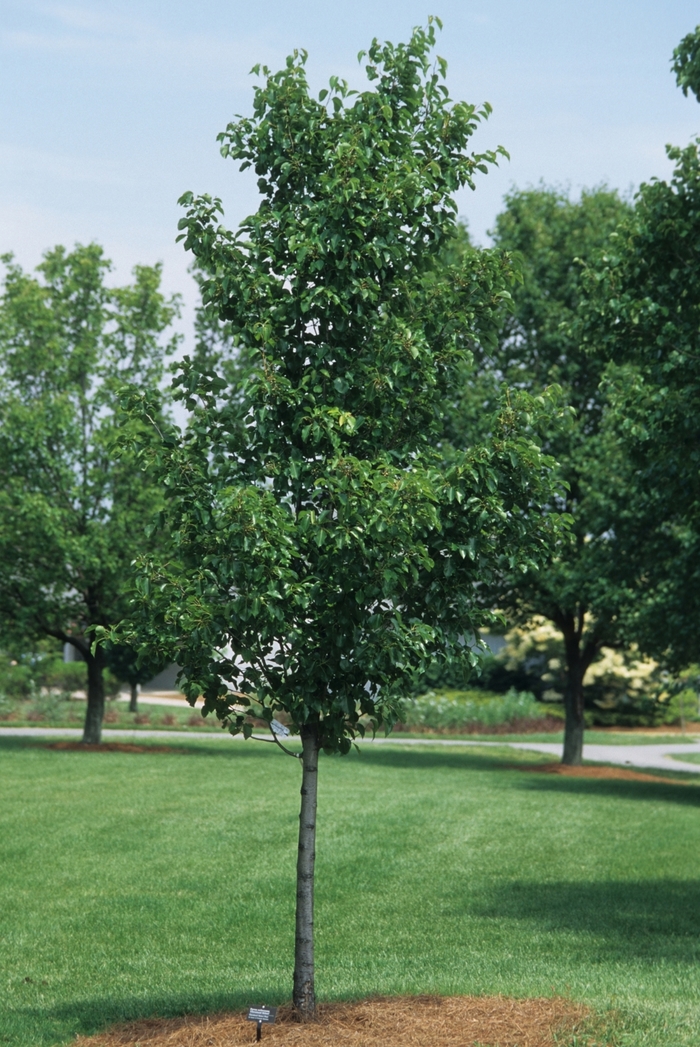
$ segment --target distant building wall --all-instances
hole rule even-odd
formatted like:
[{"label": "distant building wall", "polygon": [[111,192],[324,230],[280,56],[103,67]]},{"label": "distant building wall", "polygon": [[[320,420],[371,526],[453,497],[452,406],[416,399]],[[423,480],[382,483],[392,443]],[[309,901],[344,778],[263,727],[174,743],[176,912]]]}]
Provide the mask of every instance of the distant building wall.
[{"label": "distant building wall", "polygon": [[176,680],[177,674],[180,667],[176,664],[171,664],[150,681],[141,686],[141,691],[146,694],[150,692],[163,691],[171,691],[178,690]]}]

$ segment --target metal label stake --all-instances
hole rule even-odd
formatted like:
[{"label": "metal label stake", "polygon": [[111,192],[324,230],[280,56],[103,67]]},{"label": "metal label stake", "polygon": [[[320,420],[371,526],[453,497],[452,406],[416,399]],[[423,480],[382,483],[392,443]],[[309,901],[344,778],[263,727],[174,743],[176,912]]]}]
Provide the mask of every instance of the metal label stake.
[{"label": "metal label stake", "polygon": [[257,1007],[250,1007],[247,1016],[247,1021],[256,1021],[256,1042],[260,1041],[262,1037],[262,1023],[269,1024],[275,1023],[277,1008],[273,1007],[269,1008],[264,1005]]}]

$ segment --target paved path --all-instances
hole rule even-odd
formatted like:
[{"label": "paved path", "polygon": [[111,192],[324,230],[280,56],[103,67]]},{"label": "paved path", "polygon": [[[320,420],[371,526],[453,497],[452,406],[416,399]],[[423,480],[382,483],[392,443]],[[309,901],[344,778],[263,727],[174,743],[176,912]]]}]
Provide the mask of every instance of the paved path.
[{"label": "paved path", "polygon": [[[636,745],[626,745],[584,744],[583,755],[585,761],[611,763],[617,765],[634,767],[640,769],[659,769],[685,771],[700,774],[700,765],[680,760],[674,757],[689,753],[700,753],[700,742]],[[533,750],[560,758],[562,749],[561,743],[509,743],[518,748]]]},{"label": "paved path", "polygon": [[[673,757],[687,753],[700,753],[700,739],[694,742],[662,744],[628,745],[584,744],[583,753],[584,760],[639,768],[684,771],[700,775],[700,765],[678,760]],[[440,739],[432,744],[479,746],[498,746],[507,745],[511,747],[550,755],[555,759],[561,759],[562,742],[453,741]],[[414,745],[427,743],[426,739],[394,739],[376,738],[372,744],[385,743]]]},{"label": "paved path", "polygon": [[[700,753],[700,738],[694,741],[679,743],[632,745],[614,745],[596,744],[584,745],[583,760],[646,769],[659,769],[681,771],[700,774],[700,765],[673,758],[686,753]],[[358,743],[370,745],[388,744],[406,746],[418,745],[459,746],[508,746],[519,749],[538,752],[560,759],[562,749],[561,743],[549,742],[517,742],[414,738],[404,739],[382,737]],[[212,731],[169,731],[153,729],[141,730],[105,728],[102,733],[103,739],[136,742],[146,740],[173,740],[179,738],[204,738],[209,741],[231,741],[231,736],[222,730]],[[54,727],[0,727],[0,736],[31,737],[82,738],[82,730],[77,728]],[[243,741],[242,737],[238,736],[232,740]]]}]

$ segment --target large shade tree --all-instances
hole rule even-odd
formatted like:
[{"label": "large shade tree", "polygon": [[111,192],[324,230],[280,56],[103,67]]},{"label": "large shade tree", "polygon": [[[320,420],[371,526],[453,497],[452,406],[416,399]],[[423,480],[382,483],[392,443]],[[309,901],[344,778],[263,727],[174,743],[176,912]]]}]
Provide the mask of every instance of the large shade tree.
[{"label": "large shade tree", "polygon": [[[634,465],[634,481],[630,493],[630,511],[624,520],[627,547],[637,551],[637,584],[631,591],[624,617],[629,636],[675,669],[700,660],[700,308],[700,138],[683,148],[667,147],[675,168],[669,180],[655,179],[639,187],[631,219],[618,232],[608,250],[590,270],[583,331],[590,355],[605,355],[613,362],[607,373],[607,392],[611,405],[609,427],[623,440]],[[673,67],[680,86],[700,97],[700,27],[684,39],[674,53]]]},{"label": "large shade tree", "polygon": [[582,265],[596,256],[630,208],[615,193],[604,188],[584,192],[577,201],[554,189],[542,187],[509,193],[492,235],[498,247],[513,254],[521,276],[513,291],[513,309],[504,313],[496,344],[479,347],[477,380],[468,377],[447,416],[446,447],[466,447],[479,425],[482,429],[504,385],[538,395],[549,387],[558,388],[565,416],[543,416],[543,446],[558,462],[559,475],[566,486],[564,499],[543,509],[565,509],[572,522],[570,531],[560,541],[549,564],[535,571],[507,571],[484,596],[500,606],[511,621],[524,621],[536,614],[546,616],[561,631],[566,659],[564,764],[581,763],[584,732],[584,675],[602,648],[620,642],[619,618],[621,601],[625,599],[628,562],[615,539],[613,524],[623,507],[629,467],[616,436],[602,425],[606,398],[599,385],[608,359],[604,352],[590,353],[576,328],[577,313],[583,297]]},{"label": "large shade tree", "polygon": [[87,701],[84,742],[99,743],[103,716],[105,651],[92,648],[91,628],[116,623],[126,613],[131,561],[149,547],[146,530],[160,504],[162,495],[147,472],[141,472],[128,452],[115,452],[115,439],[124,424],[147,431],[139,421],[128,420],[119,405],[125,386],[157,386],[162,377],[164,353],[176,344],[173,334],[166,335],[177,312],[177,301],[163,298],[160,267],[136,267],[133,284],[108,288],[106,281],[110,266],[99,246],[92,244],[67,251],[60,246],[48,252],[35,275],[27,273],[7,255],[0,305],[0,619],[4,635],[21,645],[46,636],[72,646],[87,663]]},{"label": "large shade tree", "polygon": [[[232,732],[253,733],[251,714],[271,726],[270,739],[301,759],[301,804],[298,847],[294,1004],[305,1018],[314,1014],[313,891],[319,752],[346,753],[368,727],[391,726],[412,678],[434,659],[472,665],[477,658],[466,641],[490,618],[475,598],[475,590],[506,564],[529,569],[546,555],[557,522],[536,510],[551,495],[550,464],[527,434],[516,406],[500,414],[492,439],[462,452],[444,472],[435,446],[449,386],[477,338],[487,336],[508,290],[509,262],[496,253],[482,253],[455,267],[450,280],[435,279],[442,247],[454,233],[454,193],[496,157],[468,153],[468,142],[487,110],[451,100],[444,84],[444,62],[431,63],[435,21],[400,45],[373,43],[367,55],[368,89],[356,94],[335,77],[317,99],[308,92],[304,54],[294,54],[276,74],[262,68],[252,117],[238,119],[221,135],[222,153],[256,172],[262,201],[235,233],[219,225],[220,202],[186,194],[183,235],[198,264],[205,298],[244,360],[244,384],[231,387],[205,350],[186,362],[176,383],[193,418],[185,434],[169,429],[155,458],[169,496],[162,527],[172,538],[172,555],[144,561],[130,627],[145,649],[171,654],[183,668],[181,684],[191,703],[199,696]],[[301,753],[280,739],[280,718],[301,741]]]}]

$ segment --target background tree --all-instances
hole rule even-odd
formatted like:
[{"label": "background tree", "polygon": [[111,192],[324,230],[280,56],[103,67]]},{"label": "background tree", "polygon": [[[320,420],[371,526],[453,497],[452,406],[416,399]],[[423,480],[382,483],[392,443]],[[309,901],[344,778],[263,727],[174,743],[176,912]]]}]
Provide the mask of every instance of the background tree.
[{"label": "background tree", "polygon": [[[683,148],[667,147],[675,166],[672,178],[643,184],[636,195],[633,213],[589,275],[589,299],[585,313],[584,334],[589,353],[614,361],[607,373],[607,389],[611,404],[610,427],[624,441],[635,468],[626,525],[629,547],[636,550],[638,583],[630,592],[624,618],[629,634],[647,651],[677,669],[700,660],[700,386],[698,377],[700,357],[700,139]],[[696,92],[700,30],[694,31],[674,52],[674,66],[679,84]]]},{"label": "background tree", "polygon": [[162,659],[150,659],[132,647],[124,644],[109,644],[104,646],[104,651],[106,666],[118,681],[128,684],[130,691],[129,711],[134,713],[138,712],[138,694],[140,685],[150,681],[168,665],[168,661]]},{"label": "background tree", "polygon": [[504,314],[496,346],[479,346],[479,378],[466,382],[449,415],[446,437],[451,446],[466,447],[489,417],[503,385],[535,395],[554,385],[560,389],[561,402],[571,408],[566,421],[544,415],[543,448],[559,462],[559,474],[568,487],[564,501],[550,504],[545,511],[564,509],[573,519],[571,532],[562,540],[547,568],[525,573],[508,572],[485,597],[497,603],[513,622],[521,622],[537,614],[549,618],[562,633],[566,655],[564,763],[581,763],[585,722],[583,678],[602,647],[617,644],[619,607],[625,587],[625,562],[612,530],[627,481],[627,463],[613,434],[601,426],[605,401],[599,387],[606,361],[605,355],[588,353],[573,326],[582,297],[582,264],[595,255],[630,209],[615,193],[604,188],[584,192],[578,202],[555,190],[542,187],[509,194],[493,234],[497,247],[514,255],[522,278],[513,290],[513,310]]},{"label": "background tree", "polygon": [[298,854],[294,1002],[303,1017],[314,1014],[313,897],[318,751],[346,753],[368,726],[391,725],[413,676],[433,660],[473,664],[477,657],[463,641],[492,617],[474,598],[475,589],[505,564],[527,567],[543,559],[556,523],[532,508],[551,495],[548,462],[522,430],[517,409],[503,411],[491,440],[458,455],[444,472],[435,445],[447,392],[477,328],[487,329],[507,292],[509,266],[500,255],[484,252],[459,265],[450,281],[434,279],[442,246],[454,235],[454,193],[496,156],[467,154],[467,142],[488,110],[452,102],[443,83],[445,62],[430,63],[435,21],[403,45],[372,43],[366,70],[374,88],[357,94],[335,77],[317,99],[309,95],[302,54],[294,54],[278,74],[263,68],[263,83],[255,90],[254,115],[231,124],[221,137],[223,154],[255,168],[263,201],[235,234],[218,225],[219,201],[185,195],[184,237],[202,272],[205,302],[218,312],[238,350],[253,363],[242,391],[206,365],[206,353],[186,361],[177,382],[193,420],[184,436],[168,429],[156,461],[169,496],[162,527],[173,538],[172,556],[145,561],[132,626],[146,648],[177,659],[184,671],[180,682],[191,703],[200,695],[230,730],[251,736],[251,712],[272,726],[280,716],[301,739],[302,785]]},{"label": "background tree", "polygon": [[672,69],[676,76],[676,80],[683,92],[687,96],[689,89],[700,102],[700,25],[695,30],[685,36],[673,53],[672,62]]},{"label": "background tree", "polygon": [[160,266],[135,268],[133,285],[110,289],[104,282],[110,267],[100,247],[94,244],[67,251],[60,246],[47,253],[35,276],[26,273],[7,255],[0,310],[0,615],[4,634],[28,642],[34,636],[49,636],[73,646],[87,663],[87,708],[83,741],[99,743],[103,714],[105,653],[91,648],[90,628],[110,625],[124,616],[131,561],[148,547],[145,529],[162,501],[159,489],[127,453],[115,456],[115,437],[123,425],[137,427],[140,423],[127,421],[119,405],[124,386],[156,387],[162,378],[164,354],[176,345],[175,335],[161,341],[179,308],[176,299],[166,300],[160,291]]}]

